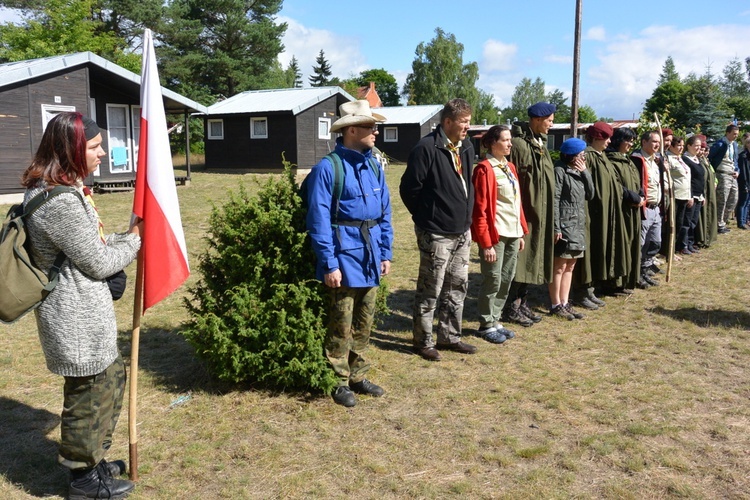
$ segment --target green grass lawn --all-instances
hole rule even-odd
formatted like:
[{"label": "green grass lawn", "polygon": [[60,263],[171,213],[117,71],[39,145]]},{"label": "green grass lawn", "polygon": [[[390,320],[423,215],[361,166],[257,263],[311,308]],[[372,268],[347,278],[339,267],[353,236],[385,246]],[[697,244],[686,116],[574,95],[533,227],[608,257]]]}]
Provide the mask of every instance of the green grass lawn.
[{"label": "green grass lawn", "polygon": [[[389,170],[396,234],[389,302],[391,313],[372,334],[370,379],[387,389],[384,398],[359,397],[357,407],[348,410],[317,394],[267,392],[248,386],[232,386],[213,380],[178,332],[188,316],[182,305],[186,286],[149,311],[142,319],[138,416],[140,479],[133,499],[213,498],[700,498],[750,498],[750,282],[750,231],[734,230],[711,248],[675,264],[671,282],[626,298],[610,298],[603,310],[591,312],[584,321],[570,322],[547,317],[537,326],[516,330],[518,337],[498,347],[472,336],[477,327],[476,296],[480,279],[475,247],[464,321],[466,339],[480,348],[473,357],[447,352],[440,363],[430,363],[411,353],[411,305],[419,261],[411,221],[396,192],[403,165],[393,165]],[[67,493],[67,474],[56,462],[63,380],[46,369],[32,315],[12,325],[0,325],[0,498],[61,497]],[[255,175],[205,172],[194,171],[191,186],[177,188],[192,267],[197,268],[212,205],[220,205],[241,182],[253,190]],[[133,194],[98,195],[97,202],[107,231],[126,229]],[[123,355],[129,356],[133,298],[132,281],[124,298],[116,303]],[[123,412],[110,458],[128,458],[127,407]],[[543,289],[533,295],[543,300]],[[187,285],[200,277],[193,273]]]}]

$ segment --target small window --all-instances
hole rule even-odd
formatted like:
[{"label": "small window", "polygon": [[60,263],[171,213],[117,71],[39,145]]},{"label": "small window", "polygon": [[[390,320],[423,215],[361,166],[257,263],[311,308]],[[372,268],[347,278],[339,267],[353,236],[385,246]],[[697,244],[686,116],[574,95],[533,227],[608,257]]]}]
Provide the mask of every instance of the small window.
[{"label": "small window", "polygon": [[383,130],[383,137],[384,142],[398,142],[398,127],[385,127]]},{"label": "small window", "polygon": [[208,127],[208,139],[213,140],[224,140],[223,125],[223,119],[209,119],[207,123]]},{"label": "small window", "polygon": [[330,140],[331,136],[330,132],[331,122],[331,118],[318,118],[318,139]]},{"label": "small window", "polygon": [[251,139],[267,139],[268,137],[267,118],[263,117],[264,118],[251,118]]}]

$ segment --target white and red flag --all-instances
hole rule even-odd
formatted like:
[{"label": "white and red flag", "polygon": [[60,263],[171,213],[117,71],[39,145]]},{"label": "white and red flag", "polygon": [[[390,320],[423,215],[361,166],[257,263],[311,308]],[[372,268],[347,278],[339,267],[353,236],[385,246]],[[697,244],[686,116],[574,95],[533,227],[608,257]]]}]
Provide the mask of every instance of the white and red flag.
[{"label": "white and red flag", "polygon": [[143,312],[175,291],[189,276],[188,259],[178,200],[165,114],[151,30],[146,29],[144,35],[143,57],[141,79],[141,111],[139,148],[133,213],[144,220],[141,254],[143,270]]}]

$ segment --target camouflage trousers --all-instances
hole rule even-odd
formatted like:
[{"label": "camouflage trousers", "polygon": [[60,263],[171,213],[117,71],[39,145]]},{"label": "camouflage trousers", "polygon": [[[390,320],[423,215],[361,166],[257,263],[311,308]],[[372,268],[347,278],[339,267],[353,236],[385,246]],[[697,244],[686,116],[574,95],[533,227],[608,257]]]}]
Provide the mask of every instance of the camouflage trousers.
[{"label": "camouflage trousers", "polygon": [[119,355],[107,369],[97,375],[85,377],[65,377],[63,410],[61,417],[61,441],[58,460],[63,466],[73,469],[92,467],[100,462],[111,445],[113,433],[121,411],[126,381],[126,375],[123,358]]},{"label": "camouflage trousers", "polygon": [[337,288],[328,288],[330,301],[329,314],[329,320],[325,342],[325,348],[326,356],[339,380],[339,385],[346,385],[350,382],[355,383],[362,381],[370,367],[363,355],[368,347],[370,334],[376,308],[376,300],[378,287],[364,288],[353,288],[342,286]]},{"label": "camouflage trousers", "polygon": [[420,265],[416,291],[413,318],[413,343],[416,348],[434,347],[433,324],[435,313],[438,317],[437,344],[451,344],[460,341],[464,303],[468,287],[468,270],[471,239],[469,231],[461,235],[448,236],[431,233],[415,228],[420,255]]}]

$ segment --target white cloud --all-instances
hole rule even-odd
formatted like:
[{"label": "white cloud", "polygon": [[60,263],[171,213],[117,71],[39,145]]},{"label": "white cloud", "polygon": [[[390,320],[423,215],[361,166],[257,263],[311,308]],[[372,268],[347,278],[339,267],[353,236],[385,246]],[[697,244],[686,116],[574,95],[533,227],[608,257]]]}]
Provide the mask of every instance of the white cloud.
[{"label": "white cloud", "polygon": [[483,47],[482,70],[488,72],[507,71],[513,68],[513,61],[518,50],[517,44],[507,44],[497,40],[490,39],[485,42]]},{"label": "white cloud", "polygon": [[522,77],[520,77],[516,80],[507,78],[499,78],[495,76],[481,75],[476,85],[486,92],[493,95],[495,104],[497,107],[502,108],[509,106],[511,97],[515,88],[515,87]]},{"label": "white cloud", "polygon": [[285,50],[279,56],[279,61],[285,69],[292,57],[296,57],[303,76],[304,85],[309,86],[308,77],[312,72],[312,68],[316,63],[316,59],[321,49],[324,51],[325,57],[332,69],[332,74],[342,79],[348,78],[352,75],[357,75],[362,71],[369,68],[360,48],[360,42],[358,38],[339,35],[331,31],[306,27],[294,19],[282,16],[278,16],[278,22],[287,22],[288,28],[282,40]]},{"label": "white cloud", "polygon": [[598,64],[590,66],[586,74],[587,82],[581,87],[587,89],[586,96],[582,96],[582,102],[590,105],[599,113],[617,118],[630,118],[641,111],[644,102],[651,96],[665,60],[669,55],[673,58],[677,72],[684,78],[691,72],[701,75],[709,66],[713,75],[720,75],[723,68],[730,59],[739,56],[735,42],[746,37],[747,28],[739,25],[718,25],[679,30],[671,26],[660,26],[645,28],[635,37],[620,37],[605,46],[597,56]]},{"label": "white cloud", "polygon": [[559,55],[547,55],[549,56],[544,56],[544,60],[551,63],[569,65],[573,63],[573,56]]},{"label": "white cloud", "polygon": [[587,30],[586,34],[584,35],[584,39],[591,40],[600,41],[604,41],[606,38],[606,32],[604,26],[596,26]]}]

